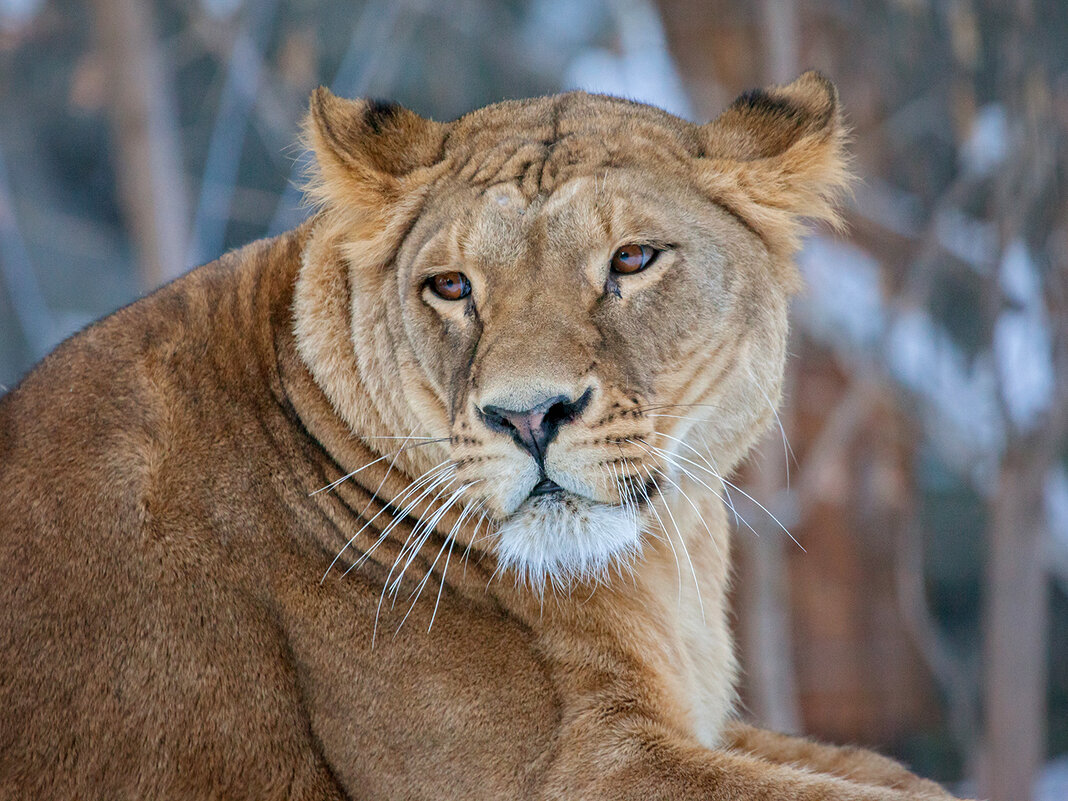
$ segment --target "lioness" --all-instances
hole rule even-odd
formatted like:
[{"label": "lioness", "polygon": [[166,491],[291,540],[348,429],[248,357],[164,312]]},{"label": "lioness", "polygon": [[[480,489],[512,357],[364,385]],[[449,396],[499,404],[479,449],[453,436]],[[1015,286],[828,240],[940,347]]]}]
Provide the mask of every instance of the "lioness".
[{"label": "lioness", "polygon": [[721,493],[730,472],[768,423],[779,395],[801,217],[833,219],[833,196],[844,180],[842,123],[834,87],[809,72],[790,85],[745,94],[714,122],[699,127],[642,104],[580,93],[493,105],[449,123],[431,122],[395,105],[314,94],[306,133],[319,165],[308,189],[318,212],[297,231],[235,251],[101,321],[63,344],[0,402],[0,794],[1,798],[350,799],[908,799],[945,797],[939,787],[870,752],[830,748],[753,729],[731,719],[735,666],[725,608],[730,534]]}]

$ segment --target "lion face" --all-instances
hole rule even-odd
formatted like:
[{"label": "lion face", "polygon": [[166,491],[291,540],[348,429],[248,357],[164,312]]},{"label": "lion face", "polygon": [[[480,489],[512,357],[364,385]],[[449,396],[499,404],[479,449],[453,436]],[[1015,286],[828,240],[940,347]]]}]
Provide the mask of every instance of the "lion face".
[{"label": "lion face", "polygon": [[[786,337],[786,302],[794,280],[787,262],[796,242],[796,215],[828,216],[827,195],[841,177],[839,129],[833,91],[823,79],[809,75],[760,102],[744,98],[710,127],[692,126],[655,109],[610,98],[575,94],[488,107],[447,125],[429,123],[400,108],[351,103],[321,94],[313,102],[311,133],[322,173],[316,189],[325,211],[318,253],[340,254],[349,282],[348,342],[361,383],[378,395],[376,421],[394,434],[443,439],[409,458],[414,475],[430,476],[427,493],[484,521],[501,565],[537,585],[595,578],[638,554],[647,531],[667,528],[654,502],[675,495],[683,474],[712,491],[762,431],[778,399]],[[298,339],[310,368],[356,434],[368,427],[367,412],[352,407],[342,368],[331,368],[310,322],[324,312],[298,286]],[[785,184],[770,204],[762,182]],[[813,208],[794,210],[788,204],[806,201]]]},{"label": "lion face", "polygon": [[[670,489],[670,472],[656,449],[674,452],[680,447],[667,434],[683,439],[696,422],[731,415],[731,437],[754,427],[771,409],[744,402],[737,393],[776,395],[785,327],[783,291],[766,278],[771,272],[736,268],[739,260],[760,246],[740,223],[696,191],[680,191],[679,183],[643,167],[605,169],[596,163],[558,186],[529,195],[509,179],[490,186],[452,186],[430,203],[425,223],[417,225],[396,260],[407,338],[438,403],[425,418],[447,423],[456,482],[499,523],[497,551],[506,564],[536,580],[595,574],[640,547],[643,508],[649,497]],[[440,276],[462,285],[459,292],[439,291]],[[636,252],[633,266],[621,262],[628,248]]]}]

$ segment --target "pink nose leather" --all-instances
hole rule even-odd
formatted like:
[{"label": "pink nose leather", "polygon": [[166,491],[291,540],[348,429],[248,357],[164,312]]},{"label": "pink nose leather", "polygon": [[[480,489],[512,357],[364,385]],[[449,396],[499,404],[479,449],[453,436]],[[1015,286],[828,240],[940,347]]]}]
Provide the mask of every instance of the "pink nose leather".
[{"label": "pink nose leather", "polygon": [[522,443],[539,461],[544,458],[544,449],[547,444],[545,434],[542,430],[546,415],[545,411],[528,411],[524,412],[501,410],[498,414],[508,422],[515,430],[514,434]]},{"label": "pink nose leather", "polygon": [[544,461],[546,449],[561,426],[577,418],[588,404],[593,389],[587,389],[578,399],[573,400],[565,395],[559,395],[546,399],[532,408],[524,410],[515,410],[489,405],[479,410],[483,420],[489,428],[510,435],[518,445],[529,453],[540,463]]}]

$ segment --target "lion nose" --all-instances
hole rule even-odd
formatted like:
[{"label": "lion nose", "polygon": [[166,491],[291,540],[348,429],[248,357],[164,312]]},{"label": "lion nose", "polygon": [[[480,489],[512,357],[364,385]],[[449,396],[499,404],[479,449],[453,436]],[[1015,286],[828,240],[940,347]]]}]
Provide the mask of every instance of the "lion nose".
[{"label": "lion nose", "polygon": [[515,410],[493,405],[487,405],[479,409],[480,416],[489,428],[510,435],[517,444],[532,455],[541,466],[544,461],[545,451],[558,432],[561,426],[579,417],[588,404],[593,390],[588,389],[577,399],[562,395],[553,396],[526,410]]}]

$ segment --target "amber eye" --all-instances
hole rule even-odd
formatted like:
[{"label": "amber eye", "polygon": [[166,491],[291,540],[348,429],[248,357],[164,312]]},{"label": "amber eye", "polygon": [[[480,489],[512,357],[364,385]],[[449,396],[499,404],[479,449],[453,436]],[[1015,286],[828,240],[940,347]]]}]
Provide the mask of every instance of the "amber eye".
[{"label": "amber eye", "polygon": [[446,272],[435,275],[428,279],[427,284],[435,294],[444,299],[452,301],[461,299],[468,296],[471,291],[470,280],[461,272]]},{"label": "amber eye", "polygon": [[621,247],[616,250],[611,260],[611,268],[613,272],[624,274],[630,274],[638,272],[649,266],[661,252],[649,245],[629,244]]}]

